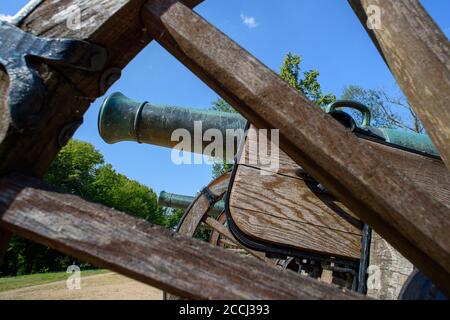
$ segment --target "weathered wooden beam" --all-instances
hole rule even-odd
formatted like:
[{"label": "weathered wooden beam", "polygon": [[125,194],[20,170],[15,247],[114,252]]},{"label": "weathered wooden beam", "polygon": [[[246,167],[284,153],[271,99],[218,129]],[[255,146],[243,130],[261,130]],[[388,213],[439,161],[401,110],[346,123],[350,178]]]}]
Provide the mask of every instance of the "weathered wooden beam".
[{"label": "weathered wooden beam", "polygon": [[[40,73],[47,91],[46,101],[44,106],[45,114],[33,128],[20,132],[13,126],[7,99],[9,79],[4,69],[0,66],[0,176],[12,172],[21,172],[37,177],[43,176],[61,148],[71,137],[82,122],[84,113],[95,99],[104,94],[113,83],[120,78],[121,71],[151,40],[139,18],[141,9],[146,0],[65,0],[55,1],[45,0],[20,23],[21,28],[38,36],[54,38],[67,38],[87,41],[103,46],[108,52],[107,63],[101,71],[91,73],[52,67],[42,64],[36,66]],[[204,0],[184,0],[186,5],[192,8]],[[8,236],[3,237],[5,245],[0,247],[0,256],[4,256],[1,247],[7,250]],[[78,18],[81,23],[79,29],[74,23]]]},{"label": "weathered wooden beam", "polygon": [[143,19],[154,38],[255,125],[259,128],[280,129],[281,148],[345,204],[432,278],[445,292],[450,293],[450,238],[448,234],[450,227],[450,209],[421,190],[407,178],[398,174],[370,147],[359,140],[297,91],[292,88],[278,76],[225,35],[181,3],[174,0],[154,0],[147,3],[143,12]]},{"label": "weathered wooden beam", "polygon": [[200,241],[164,230],[147,222],[99,205],[87,202],[76,196],[60,193],[35,179],[16,175],[11,175],[0,180],[0,225],[16,233],[65,253],[118,272],[134,279],[189,299],[365,299],[354,293],[344,292],[336,287],[322,284],[310,278],[303,277],[288,271],[284,271],[254,259],[247,259]]},{"label": "weathered wooden beam", "polygon": [[216,231],[221,235],[227,239],[236,246],[244,250],[256,258],[262,261],[265,261],[266,259],[265,253],[252,250],[249,249],[242,245],[232,234],[226,226],[222,224],[218,221],[210,217],[206,217],[206,219],[204,219],[204,223]]},{"label": "weathered wooden beam", "polygon": [[[350,4],[388,65],[408,99],[413,109],[421,120],[439,151],[446,165],[450,170],[450,108],[449,104],[450,98],[450,45],[448,39],[428,14],[418,0],[348,0]],[[378,18],[371,16],[374,12],[369,12],[370,7],[378,7],[380,11],[379,28],[369,29],[367,25],[368,18]]]},{"label": "weathered wooden beam", "polygon": [[[93,101],[104,93],[120,76],[121,70],[152,40],[146,31],[140,20],[140,11],[146,0],[65,0],[55,1],[45,0],[19,25],[22,29],[39,36],[54,38],[67,38],[88,41],[106,48],[108,55],[106,64],[101,71],[91,73],[58,67],[50,67],[45,64],[38,64],[38,68],[46,86],[47,92],[45,107],[45,116],[35,124],[35,128],[20,132],[15,129],[12,123],[5,94],[9,84],[7,74],[0,67],[0,150],[0,175],[11,172],[20,172],[39,177],[43,176],[60,149],[69,139],[81,123],[85,112]],[[202,0],[184,0],[185,5],[192,7],[202,2]],[[77,27],[78,17],[81,24]]]}]

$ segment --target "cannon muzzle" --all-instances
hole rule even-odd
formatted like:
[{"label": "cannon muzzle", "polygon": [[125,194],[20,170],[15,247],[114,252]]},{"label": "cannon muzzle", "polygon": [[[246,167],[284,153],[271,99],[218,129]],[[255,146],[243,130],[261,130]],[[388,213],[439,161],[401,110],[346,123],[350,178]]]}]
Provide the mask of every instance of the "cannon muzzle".
[{"label": "cannon muzzle", "polygon": [[[206,110],[154,105],[146,102],[142,103],[136,102],[119,93],[114,93],[105,100],[100,111],[98,121],[98,127],[100,134],[104,141],[111,144],[124,141],[129,141],[150,144],[170,148],[175,148],[180,141],[172,139],[174,132],[179,129],[187,130],[194,139],[191,140],[199,139],[203,147],[200,152],[212,142],[203,140],[205,132],[211,129],[219,130],[223,137],[227,137],[231,130],[245,129],[246,121],[243,117],[236,113],[226,113]],[[193,145],[193,141],[191,151],[197,152]],[[201,128],[198,127],[201,122]]]}]

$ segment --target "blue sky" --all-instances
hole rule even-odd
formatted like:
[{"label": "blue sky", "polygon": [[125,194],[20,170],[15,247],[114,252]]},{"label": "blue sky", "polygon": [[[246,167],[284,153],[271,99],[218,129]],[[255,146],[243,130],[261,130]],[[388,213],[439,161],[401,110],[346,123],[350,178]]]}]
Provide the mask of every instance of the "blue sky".
[{"label": "blue sky", "polygon": [[[339,96],[345,86],[352,84],[374,89],[383,88],[394,93],[398,92],[395,81],[348,4],[346,0],[281,0],[277,1],[259,0],[207,0],[195,10],[271,68],[278,70],[287,51],[303,55],[303,70],[318,69],[321,74],[319,79],[325,93],[331,92]],[[85,116],[85,122],[76,134],[75,138],[93,143],[104,155],[107,162],[111,163],[116,170],[150,187],[158,193],[163,190],[192,196],[211,180],[211,168],[207,166],[184,165],[176,166],[170,160],[170,150],[150,146],[127,143],[108,145],[103,142],[97,132],[97,114],[103,98],[99,98],[92,106]],[[114,85],[107,94],[119,91],[136,100],[209,109],[212,101],[217,100],[217,95],[193,75],[182,65],[156,43],[151,43],[124,71],[121,80]],[[423,5],[448,36],[450,32],[450,0],[421,0]],[[2,0],[0,4],[0,14],[13,15],[28,1],[24,0]]]}]

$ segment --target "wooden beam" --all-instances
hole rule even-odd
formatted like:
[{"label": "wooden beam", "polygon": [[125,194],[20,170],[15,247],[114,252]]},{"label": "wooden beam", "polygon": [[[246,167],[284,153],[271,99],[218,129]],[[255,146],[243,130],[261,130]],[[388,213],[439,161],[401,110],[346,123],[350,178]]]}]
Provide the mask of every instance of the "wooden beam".
[{"label": "wooden beam", "polygon": [[143,19],[155,39],[240,112],[258,128],[280,129],[281,148],[292,158],[320,182],[364,221],[368,223],[439,285],[444,290],[450,294],[450,238],[447,233],[450,228],[450,209],[418,188],[411,180],[395,172],[373,149],[346,130],[332,118],[291,87],[277,75],[221,32],[181,3],[174,0],[154,0],[147,3],[143,11]]},{"label": "wooden beam", "polygon": [[[24,132],[18,132],[12,124],[7,98],[9,79],[5,71],[0,65],[0,176],[12,172],[21,172],[37,177],[43,177],[62,146],[68,141],[82,122],[84,113],[96,98],[104,94],[113,83],[120,78],[120,72],[151,40],[140,20],[140,11],[146,0],[64,0],[56,1],[44,0],[20,25],[22,29],[42,37],[68,38],[88,41],[105,47],[108,52],[107,63],[100,72],[90,73],[52,67],[43,64],[37,66],[48,93],[44,107],[46,114],[35,127]],[[69,28],[68,21],[78,12],[82,12],[81,20],[82,24],[81,28]],[[1,231],[0,256],[7,248],[11,234]],[[204,0],[184,0],[185,4],[192,8]]]},{"label": "wooden beam", "polygon": [[[421,120],[440,153],[449,170],[450,168],[450,45],[447,38],[423,7],[418,0],[348,0],[350,4],[399,83],[415,112]],[[378,6],[380,10],[380,28],[369,29],[367,25],[369,6]]]},{"label": "wooden beam", "polygon": [[[0,68],[0,146],[0,175],[12,172],[20,172],[39,177],[43,176],[60,149],[70,138],[82,121],[85,112],[93,101],[104,93],[120,76],[120,71],[152,40],[141,23],[139,13],[146,0],[62,0],[58,1],[44,0],[20,25],[22,29],[44,37],[84,40],[100,45],[107,49],[108,55],[107,63],[100,72],[91,73],[56,67],[49,67],[45,64],[37,65],[48,92],[45,108],[46,114],[34,128],[21,133],[14,128],[11,121],[5,94],[9,84],[5,71]],[[82,12],[80,28],[69,28],[68,20],[76,18],[77,12]],[[202,0],[184,0],[185,5],[193,7],[202,2]]]},{"label": "wooden beam", "polygon": [[254,257],[262,261],[266,261],[266,258],[265,253],[252,250],[244,246],[234,237],[226,226],[222,224],[218,221],[210,217],[206,217],[206,219],[204,219],[204,223],[216,231],[221,235],[229,240],[236,246],[244,250],[248,253],[252,255]]},{"label": "wooden beam", "polygon": [[194,239],[170,232],[147,222],[96,204],[89,203],[76,196],[61,193],[35,179],[16,175],[11,175],[0,180],[0,225],[16,233],[65,253],[120,273],[137,280],[185,298],[194,299],[365,299],[354,293],[344,292],[336,287],[325,285],[310,278],[303,277],[274,267],[256,260],[237,256],[225,250]]}]

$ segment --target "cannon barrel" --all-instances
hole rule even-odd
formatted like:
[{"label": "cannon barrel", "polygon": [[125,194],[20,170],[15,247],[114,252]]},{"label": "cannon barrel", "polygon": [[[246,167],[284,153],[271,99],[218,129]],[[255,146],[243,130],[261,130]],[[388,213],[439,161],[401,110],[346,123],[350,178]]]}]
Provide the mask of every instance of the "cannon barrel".
[{"label": "cannon barrel", "polygon": [[[180,195],[175,194],[162,191],[159,196],[158,205],[161,207],[165,207],[177,209],[181,209],[186,210],[191,204],[195,199],[195,197]],[[220,214],[225,210],[225,206],[223,201],[220,201],[210,210],[214,213]]]},{"label": "cannon barrel", "polygon": [[[356,101],[340,100],[330,104],[325,110],[344,126],[354,132],[359,137],[386,143],[394,147],[398,147],[413,152],[420,153],[424,155],[440,158],[439,152],[428,135],[404,130],[385,128],[379,128],[371,126],[371,112],[369,108],[363,104]],[[356,110],[362,114],[363,121],[361,125],[357,125],[352,117],[347,113],[339,109],[346,107]]]},{"label": "cannon barrel", "polygon": [[[229,161],[234,159],[234,154],[227,156],[226,149],[229,138],[228,132],[245,128],[247,121],[240,114],[187,108],[154,105],[146,102],[142,103],[136,102],[119,93],[114,93],[105,100],[100,110],[98,122],[99,132],[104,141],[111,144],[123,141],[131,141],[171,148],[176,148],[180,142],[172,138],[172,134],[178,129],[183,129],[189,133],[191,137],[190,151],[201,154],[211,142],[203,138],[205,133],[212,128],[218,130],[223,138],[223,158]],[[430,138],[426,135],[402,130],[372,127],[370,124],[371,116],[369,108],[358,102],[341,100],[328,105],[326,111],[343,125],[360,137],[402,148],[412,152],[416,152],[433,157],[439,157],[439,153]],[[352,108],[362,113],[364,119],[362,125],[357,125],[352,117],[348,113],[341,111],[343,107]],[[234,151],[237,151],[237,146],[240,141],[239,137],[231,136],[234,140]],[[201,123],[201,130],[196,129],[196,123]],[[196,141],[201,148],[193,148]]]},{"label": "cannon barrel", "polygon": [[[228,113],[206,110],[154,105],[146,102],[142,103],[136,102],[119,93],[114,93],[105,100],[101,107],[98,120],[98,127],[100,134],[104,141],[111,144],[124,141],[129,141],[150,144],[170,148],[175,148],[179,143],[179,141],[172,141],[172,134],[178,129],[184,129],[188,131],[192,138],[199,139],[202,145],[202,150],[196,153],[200,153],[212,142],[203,140],[204,133],[210,129],[215,129],[220,131],[223,137],[227,137],[227,130],[232,130],[245,129],[247,121],[243,117],[236,113]],[[197,137],[195,130],[195,122],[201,122],[201,131],[197,131]],[[196,152],[192,142],[191,149],[192,152]],[[235,144],[239,143],[237,137]],[[223,147],[226,148],[226,142]]]}]

